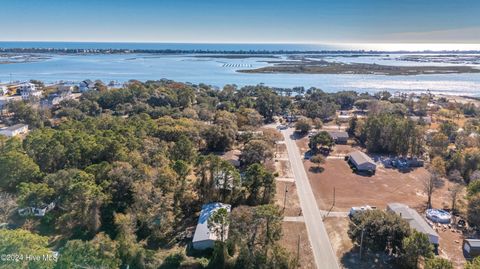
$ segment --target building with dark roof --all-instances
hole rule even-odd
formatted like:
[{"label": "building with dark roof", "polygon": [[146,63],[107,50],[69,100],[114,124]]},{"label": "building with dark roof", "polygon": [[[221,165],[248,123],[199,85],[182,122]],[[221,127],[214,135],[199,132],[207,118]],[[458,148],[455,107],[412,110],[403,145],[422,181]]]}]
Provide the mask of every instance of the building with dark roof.
[{"label": "building with dark roof", "polygon": [[343,131],[327,131],[336,144],[346,144],[348,141],[349,136],[347,132]]}]

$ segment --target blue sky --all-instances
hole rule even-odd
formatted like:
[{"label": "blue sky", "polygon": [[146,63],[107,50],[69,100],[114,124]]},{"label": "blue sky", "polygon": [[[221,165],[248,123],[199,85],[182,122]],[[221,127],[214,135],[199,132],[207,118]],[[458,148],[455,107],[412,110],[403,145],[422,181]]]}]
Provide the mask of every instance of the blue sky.
[{"label": "blue sky", "polygon": [[296,0],[292,1],[272,0],[245,0],[241,1],[223,0],[96,0],[0,0],[1,19],[0,26],[0,41],[107,41],[146,42],[267,43],[445,43],[480,43],[480,1],[472,0]]}]

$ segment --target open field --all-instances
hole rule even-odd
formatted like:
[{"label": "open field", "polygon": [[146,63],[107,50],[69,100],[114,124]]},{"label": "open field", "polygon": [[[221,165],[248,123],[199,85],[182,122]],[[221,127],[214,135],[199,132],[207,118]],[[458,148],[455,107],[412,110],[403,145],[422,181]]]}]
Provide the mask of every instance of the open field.
[{"label": "open field", "polygon": [[[324,171],[320,173],[310,172],[312,165],[307,159],[304,163],[319,208],[326,211],[333,206],[333,191],[335,187],[335,205],[331,211],[347,211],[353,206],[371,205],[384,210],[387,204],[393,202],[403,203],[422,212],[426,206],[427,196],[424,191],[424,182],[431,174],[424,168],[419,168],[407,173],[402,173],[396,170],[378,167],[375,175],[370,177],[354,174],[344,159],[337,157],[359,149],[350,145],[336,145],[323,166]],[[345,268],[390,268],[383,264],[379,267],[372,267],[366,264],[361,267],[352,267],[358,259],[358,250],[354,248],[347,234],[348,226],[348,218],[333,218],[329,217],[324,220],[334,249],[339,259]],[[465,261],[461,248],[462,234],[442,226],[436,229],[440,237],[439,254],[452,260],[457,268],[462,268]],[[455,184],[449,181],[445,181],[434,193],[432,200],[434,208],[447,208],[451,206],[451,201],[448,190]],[[307,137],[296,141],[302,152],[307,151]]]}]

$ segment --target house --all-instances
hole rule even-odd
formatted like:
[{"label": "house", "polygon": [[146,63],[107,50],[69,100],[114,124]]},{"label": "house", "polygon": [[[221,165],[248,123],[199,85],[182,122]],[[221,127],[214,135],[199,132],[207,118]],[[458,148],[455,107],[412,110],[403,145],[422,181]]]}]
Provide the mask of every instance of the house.
[{"label": "house", "polygon": [[465,256],[470,258],[474,258],[478,256],[480,256],[480,239],[464,239],[463,244],[463,251]]},{"label": "house", "polygon": [[428,236],[429,242],[435,246],[439,246],[439,236],[433,229],[419,213],[413,209],[404,204],[398,203],[391,203],[387,205],[387,211],[395,213],[408,222],[411,228]]},{"label": "house", "polygon": [[0,85],[0,96],[3,96],[8,94],[8,87],[4,85]]},{"label": "house", "polygon": [[29,207],[23,208],[18,210],[18,214],[21,216],[29,216],[44,217],[46,213],[47,213],[54,209],[55,207],[55,202],[51,202],[50,204],[40,207]]},{"label": "house", "polygon": [[79,90],[80,92],[84,92],[92,90],[96,90],[96,87],[94,82],[89,79],[88,79],[79,83]]},{"label": "house", "polygon": [[424,124],[431,125],[432,123],[432,118],[429,116],[410,116],[410,119],[415,122],[423,122]]},{"label": "house", "polygon": [[8,137],[12,137],[28,133],[28,125],[24,124],[17,124],[12,126],[1,128],[0,131],[0,135],[3,135]]},{"label": "house", "polygon": [[348,141],[349,136],[347,132],[343,131],[328,131],[328,133],[337,145],[338,144],[346,144]]},{"label": "house", "polygon": [[62,87],[56,92],[48,95],[48,97],[46,99],[42,100],[42,105],[48,107],[59,105],[60,102],[64,100],[71,99],[72,97],[72,92],[69,87],[65,88]]},{"label": "house", "polygon": [[[230,214],[231,205],[219,203],[210,203],[203,205],[198,222],[194,235],[192,243],[193,244],[193,248],[199,250],[203,250],[209,248],[213,248],[215,241],[221,240],[215,232],[211,230],[208,226],[208,220],[214,212],[224,207]],[[228,239],[228,226],[224,235],[224,240]]]},{"label": "house", "polygon": [[18,90],[16,91],[19,91],[21,95],[23,100],[28,100],[32,98],[40,98],[42,94],[42,91],[38,90],[35,85],[36,84],[30,83],[23,83],[18,86]]},{"label": "house", "polygon": [[360,172],[364,172],[375,173],[376,168],[376,164],[375,163],[369,156],[364,153],[359,151],[356,151],[351,153],[347,156],[347,160],[351,165],[355,167],[356,171]]}]

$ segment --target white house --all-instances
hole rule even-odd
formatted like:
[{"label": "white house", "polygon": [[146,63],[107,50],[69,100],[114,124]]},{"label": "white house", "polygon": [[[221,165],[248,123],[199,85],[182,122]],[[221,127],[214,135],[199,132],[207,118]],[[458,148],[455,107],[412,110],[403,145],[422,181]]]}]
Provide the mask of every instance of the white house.
[{"label": "white house", "polygon": [[[195,232],[192,243],[193,243],[193,248],[199,250],[203,250],[209,248],[213,248],[215,241],[221,240],[215,232],[211,230],[208,226],[208,221],[212,214],[218,210],[224,207],[230,214],[231,205],[219,203],[211,203],[203,205]],[[228,239],[228,226],[227,231],[224,235],[224,240]]]},{"label": "white house", "polygon": [[0,135],[3,135],[8,137],[12,137],[28,133],[28,125],[24,124],[17,124],[12,126],[1,128],[0,131]]},{"label": "white house", "polygon": [[34,97],[39,98],[42,94],[43,93],[39,90],[37,90],[35,84],[31,83],[23,83],[18,86],[18,91],[20,91],[21,95],[23,100],[27,100]]}]

